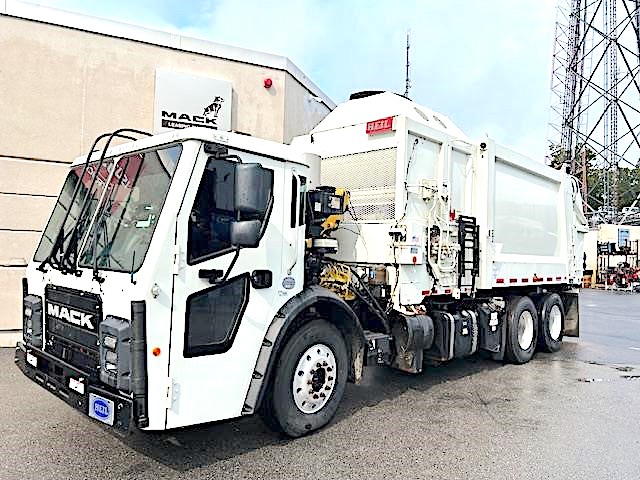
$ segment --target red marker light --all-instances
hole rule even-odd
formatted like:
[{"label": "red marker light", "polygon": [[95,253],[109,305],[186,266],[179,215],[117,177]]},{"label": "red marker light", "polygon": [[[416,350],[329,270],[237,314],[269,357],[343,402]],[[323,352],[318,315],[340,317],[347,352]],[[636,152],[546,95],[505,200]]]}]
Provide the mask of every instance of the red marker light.
[{"label": "red marker light", "polygon": [[264,88],[268,89],[272,87],[273,83],[272,79],[270,78],[265,78],[263,84],[264,84]]}]

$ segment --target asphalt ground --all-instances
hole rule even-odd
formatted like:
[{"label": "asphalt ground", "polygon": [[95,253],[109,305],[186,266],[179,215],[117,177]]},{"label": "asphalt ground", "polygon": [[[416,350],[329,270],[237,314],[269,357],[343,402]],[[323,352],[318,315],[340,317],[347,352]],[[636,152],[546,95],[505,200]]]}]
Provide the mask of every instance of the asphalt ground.
[{"label": "asphalt ground", "polygon": [[640,479],[640,377],[640,338],[640,295],[586,290],[581,295],[581,339],[567,340],[559,354],[539,354],[525,366],[504,365],[480,358],[456,361],[415,376],[380,367],[367,368],[363,385],[349,385],[343,402],[332,425],[310,436],[292,441],[271,432],[255,417],[161,433],[138,433],[123,438],[78,412],[23,376],[13,364],[13,349],[0,349],[0,479],[213,479],[256,478],[331,479],[359,478],[510,479]]}]

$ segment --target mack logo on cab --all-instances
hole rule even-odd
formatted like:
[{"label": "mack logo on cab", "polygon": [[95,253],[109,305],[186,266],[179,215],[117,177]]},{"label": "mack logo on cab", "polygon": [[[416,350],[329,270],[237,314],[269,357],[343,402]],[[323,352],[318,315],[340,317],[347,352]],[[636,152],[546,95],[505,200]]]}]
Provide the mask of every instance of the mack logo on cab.
[{"label": "mack logo on cab", "polygon": [[47,314],[53,317],[91,330],[96,330],[92,322],[93,315],[82,312],[60,305],[49,303],[47,305]]}]

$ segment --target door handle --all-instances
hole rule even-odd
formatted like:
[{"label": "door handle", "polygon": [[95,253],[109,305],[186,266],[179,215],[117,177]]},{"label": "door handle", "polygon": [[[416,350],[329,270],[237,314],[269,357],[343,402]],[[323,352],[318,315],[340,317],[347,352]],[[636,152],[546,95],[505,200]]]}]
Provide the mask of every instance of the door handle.
[{"label": "door handle", "polygon": [[199,269],[198,274],[199,278],[204,279],[208,279],[210,284],[215,284],[218,279],[224,275],[224,271],[217,269]]},{"label": "door handle", "polygon": [[272,285],[272,272],[269,270],[255,270],[250,274],[251,283],[252,287],[257,289],[270,288]]}]

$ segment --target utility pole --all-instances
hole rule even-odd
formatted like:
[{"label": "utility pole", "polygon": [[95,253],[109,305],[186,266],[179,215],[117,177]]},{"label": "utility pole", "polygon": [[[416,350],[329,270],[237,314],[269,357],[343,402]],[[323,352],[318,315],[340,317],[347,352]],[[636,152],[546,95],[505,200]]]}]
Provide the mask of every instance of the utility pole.
[{"label": "utility pole", "polygon": [[411,86],[410,79],[410,30],[407,30],[406,41],[406,68],[405,89],[404,96],[409,99],[409,91]]}]

